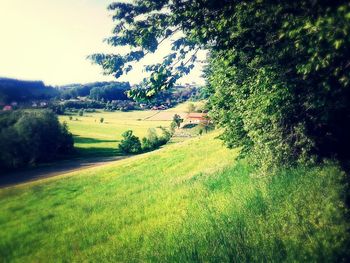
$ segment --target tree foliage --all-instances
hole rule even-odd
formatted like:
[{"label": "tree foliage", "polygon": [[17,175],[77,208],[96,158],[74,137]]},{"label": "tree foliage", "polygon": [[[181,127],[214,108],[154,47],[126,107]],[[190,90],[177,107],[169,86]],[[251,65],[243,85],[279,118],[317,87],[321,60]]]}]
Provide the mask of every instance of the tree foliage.
[{"label": "tree foliage", "polygon": [[128,130],[122,134],[123,139],[121,141],[118,147],[119,147],[119,149],[122,153],[133,154],[139,153],[141,150],[141,143],[139,139],[139,138],[134,135],[132,130]]},{"label": "tree foliage", "polygon": [[28,165],[34,165],[38,163],[52,161],[58,157],[72,153],[73,149],[73,138],[71,133],[69,132],[66,124],[60,124],[55,114],[48,110],[36,111],[22,111],[18,110],[13,112],[4,112],[0,113],[0,169],[10,169],[17,168]]},{"label": "tree foliage", "polygon": [[255,153],[255,159],[261,167],[270,168],[277,164],[287,164],[303,161],[316,160],[325,157],[336,157],[342,160],[349,159],[350,133],[350,89],[350,3],[345,0],[300,0],[296,1],[242,0],[195,0],[191,1],[149,0],[136,0],[131,3],[118,2],[110,5],[109,9],[114,13],[115,26],[114,33],[107,41],[113,46],[129,46],[131,51],[127,55],[115,54],[96,54],[91,57],[104,68],[105,73],[118,77],[132,69],[132,63],[141,59],[150,52],[155,52],[164,39],[172,38],[172,50],[162,63],[147,66],[146,70],[151,72],[151,76],[128,94],[136,99],[155,96],[158,92],[171,88],[179,78],[192,69],[198,49],[208,49],[210,56],[206,73],[210,94],[211,115],[218,125],[222,126],[225,130],[222,137],[229,147],[243,147],[242,153]]},{"label": "tree foliage", "polygon": [[183,120],[180,115],[176,114],[173,116],[172,124],[173,123],[175,124],[177,128],[180,128],[180,126],[183,121]]},{"label": "tree foliage", "polygon": [[60,93],[60,97],[66,100],[69,99],[73,99],[79,97],[89,97],[94,100],[101,101],[102,99],[107,101],[116,100],[131,100],[126,96],[126,92],[130,89],[130,84],[127,82],[120,82],[112,81],[110,82],[96,82],[82,85],[80,84],[75,84],[71,85],[63,86],[57,88]]},{"label": "tree foliage", "polygon": [[119,145],[119,150],[123,153],[130,153],[134,154],[151,151],[157,149],[168,142],[172,138],[172,133],[167,130],[167,129],[163,127],[159,127],[162,132],[161,136],[158,135],[155,129],[149,129],[146,137],[142,137],[141,143],[138,137],[134,135],[132,130],[125,131],[122,135],[123,139]]},{"label": "tree foliage", "polygon": [[44,100],[53,98],[59,95],[58,91],[52,87],[43,85],[45,84],[41,81],[26,81],[14,79],[4,78],[0,78],[0,103],[23,102],[28,102],[32,100]]}]

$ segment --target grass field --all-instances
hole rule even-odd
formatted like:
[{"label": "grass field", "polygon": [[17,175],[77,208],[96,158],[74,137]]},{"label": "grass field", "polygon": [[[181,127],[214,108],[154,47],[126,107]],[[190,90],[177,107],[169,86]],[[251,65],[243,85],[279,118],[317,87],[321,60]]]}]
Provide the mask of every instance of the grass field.
[{"label": "grass field", "polygon": [[[61,116],[59,120],[67,122],[69,128],[75,137],[75,146],[81,156],[109,156],[118,154],[118,144],[122,137],[121,134],[129,129],[133,130],[135,135],[141,138],[145,136],[149,128],[156,128],[160,126],[169,127],[173,114],[170,118],[163,120],[148,120],[148,118],[158,113],[157,111],[140,111],[122,112],[118,111],[114,112],[102,112],[90,113],[86,113],[85,116],[73,116],[73,120],[69,120],[69,116]],[[104,118],[104,122],[100,124],[100,118]]]},{"label": "grass field", "polygon": [[20,186],[0,190],[0,256],[2,262],[279,262],[283,261],[294,262],[337,262],[346,256],[349,224],[346,222],[342,181],[344,176],[335,165],[331,164],[313,168],[299,168],[283,171],[276,177],[257,178],[253,171],[245,161],[234,161],[238,150],[229,150],[223,147],[220,141],[213,139],[219,134],[215,132],[205,136],[170,145],[163,149],[104,166]]},{"label": "grass field", "polygon": [[[185,119],[189,101],[170,109],[162,111],[151,111],[153,110],[140,111],[120,112],[122,111],[108,112],[101,111],[94,113],[85,113],[84,116],[73,116],[71,121],[68,116],[60,116],[60,121],[68,124],[69,129],[74,135],[75,146],[78,152],[79,156],[83,157],[106,156],[111,156],[118,155],[118,146],[119,142],[122,138],[121,134],[127,130],[133,130],[135,135],[139,137],[140,139],[145,136],[150,128],[155,128],[160,135],[161,130],[156,128],[160,126],[169,127],[174,115],[179,114]],[[191,102],[195,105],[199,105],[204,102]],[[104,118],[104,122],[100,123],[100,118]]]}]

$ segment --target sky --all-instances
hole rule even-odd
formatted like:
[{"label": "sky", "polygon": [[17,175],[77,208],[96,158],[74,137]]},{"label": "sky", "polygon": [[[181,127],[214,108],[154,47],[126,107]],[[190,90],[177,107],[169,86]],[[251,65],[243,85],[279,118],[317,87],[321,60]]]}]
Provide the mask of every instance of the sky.
[{"label": "sky", "polygon": [[[74,83],[86,83],[100,81],[117,80],[111,76],[104,76],[100,67],[91,63],[86,57],[95,53],[118,53],[124,49],[109,46],[102,40],[111,35],[113,24],[110,13],[106,10],[108,5],[113,0],[0,0],[0,77],[7,77],[28,80],[42,80],[48,85],[64,85]],[[167,52],[170,46],[170,42],[165,42],[157,53],[150,55],[135,66],[133,71],[117,81],[129,81],[133,84],[139,83],[146,75],[143,71],[143,65],[152,62],[160,61]],[[180,83],[191,82],[203,84],[201,76],[201,66],[197,66],[190,75],[180,81]],[[201,59],[205,57],[205,52],[201,52]]]}]

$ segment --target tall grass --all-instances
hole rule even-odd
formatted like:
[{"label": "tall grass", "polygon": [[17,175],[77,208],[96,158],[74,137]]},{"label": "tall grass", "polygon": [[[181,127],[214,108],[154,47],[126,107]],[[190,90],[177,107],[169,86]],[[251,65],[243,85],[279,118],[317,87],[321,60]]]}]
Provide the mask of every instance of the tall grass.
[{"label": "tall grass", "polygon": [[255,178],[253,169],[244,161],[234,162],[237,151],[226,150],[215,138],[216,134],[212,134],[167,147],[158,151],[80,173],[74,173],[65,177],[46,180],[0,191],[0,259],[5,262],[69,262],[80,261],[103,262],[260,262],[303,261],[307,262],[340,261],[348,255],[348,224],[346,220],[347,211],[344,205],[344,175],[333,163],[317,167],[301,167],[281,171],[275,177]]}]

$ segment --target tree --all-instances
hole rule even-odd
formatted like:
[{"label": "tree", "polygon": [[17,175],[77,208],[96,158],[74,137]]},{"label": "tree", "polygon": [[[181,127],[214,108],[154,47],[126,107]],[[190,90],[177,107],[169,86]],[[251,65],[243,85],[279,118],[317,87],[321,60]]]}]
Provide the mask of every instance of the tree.
[{"label": "tree", "polygon": [[173,123],[175,123],[178,129],[179,127],[180,129],[180,126],[183,121],[183,120],[180,115],[176,114],[173,116]]},{"label": "tree", "polygon": [[154,129],[149,129],[146,137],[142,138],[142,151],[145,152],[153,150],[158,148],[163,145],[164,145],[171,139],[172,135],[172,133],[167,130],[167,129],[163,127],[159,127],[162,131],[162,136],[158,136],[156,130]]},{"label": "tree", "polygon": [[73,137],[65,123],[60,124],[57,117],[52,111],[44,110],[31,111],[19,110],[14,112],[6,112],[0,113],[0,169],[12,169],[30,165],[35,165],[42,162],[52,161],[63,155],[67,155],[73,152]]},{"label": "tree", "polygon": [[147,66],[146,70],[150,72],[150,77],[127,93],[135,99],[151,98],[161,91],[172,88],[178,79],[192,69],[198,50],[206,48],[209,52],[209,63],[206,73],[210,93],[209,100],[212,118],[225,130],[221,137],[229,147],[242,147],[241,154],[249,153],[253,154],[258,166],[268,169],[280,164],[290,164],[329,157],[336,157],[341,160],[349,160],[350,132],[350,72],[349,67],[350,47],[350,5],[346,0],[254,1],[243,0],[239,1],[196,0],[190,1],[150,0],[142,0],[131,3],[113,3],[108,8],[113,12],[116,23],[114,34],[108,41],[112,46],[130,46],[133,50],[126,54],[96,54],[90,57],[97,63],[101,65],[105,73],[118,77],[132,69],[132,63],[141,59],[151,52],[155,52],[165,39],[173,37],[172,50],[162,63]]},{"label": "tree", "polygon": [[102,116],[100,119],[100,123],[103,123],[104,122],[104,118]]},{"label": "tree", "polygon": [[78,113],[79,116],[83,116],[84,114],[84,110],[82,109],[80,109]]},{"label": "tree", "polygon": [[134,135],[132,130],[128,130],[122,134],[123,139],[121,141],[119,145],[119,150],[124,153],[128,154],[130,153],[135,154],[141,152],[141,144],[139,138]]},{"label": "tree", "polygon": [[127,97],[126,93],[130,88],[130,84],[127,82],[111,82],[111,83],[101,86],[93,87],[90,91],[89,97],[92,99],[97,100],[104,100],[108,101],[117,100],[131,100]]}]

